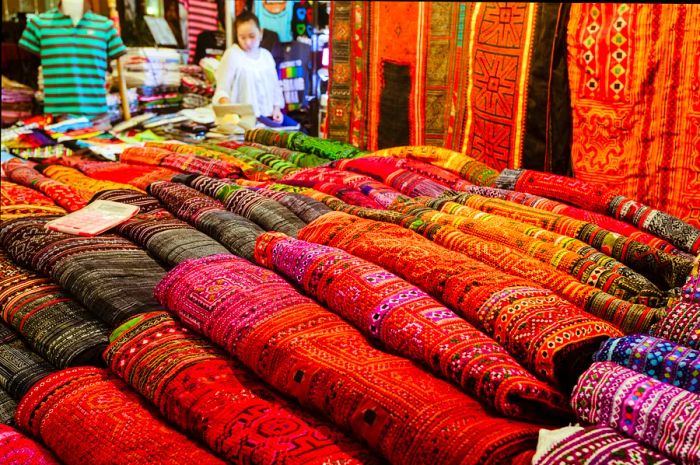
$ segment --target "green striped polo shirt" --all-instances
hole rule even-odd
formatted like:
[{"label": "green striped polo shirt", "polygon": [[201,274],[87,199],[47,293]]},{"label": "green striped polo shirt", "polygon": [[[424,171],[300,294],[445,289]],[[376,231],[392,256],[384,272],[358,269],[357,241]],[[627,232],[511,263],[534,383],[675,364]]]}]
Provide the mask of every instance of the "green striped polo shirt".
[{"label": "green striped polo shirt", "polygon": [[74,114],[92,116],[107,112],[105,83],[109,60],[115,59],[126,53],[126,49],[111,20],[103,16],[87,11],[75,27],[71,18],[56,8],[30,19],[18,45],[40,56],[44,80],[45,104],[45,113],[58,114]]}]

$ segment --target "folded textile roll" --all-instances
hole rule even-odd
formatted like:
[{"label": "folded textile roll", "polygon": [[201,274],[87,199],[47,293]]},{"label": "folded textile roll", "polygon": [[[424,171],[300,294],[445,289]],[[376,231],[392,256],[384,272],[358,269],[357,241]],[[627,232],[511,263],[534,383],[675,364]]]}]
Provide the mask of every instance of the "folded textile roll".
[{"label": "folded textile roll", "polygon": [[[530,219],[533,223],[554,221],[553,227],[557,222],[565,223],[558,227],[566,227],[567,222],[573,220],[592,224],[604,229],[617,233],[648,245],[670,253],[677,254],[682,252],[667,241],[640,230],[632,225],[603,214],[580,208],[555,200],[532,194],[491,187],[470,185],[462,185],[456,190],[476,196],[504,200],[517,204],[521,204],[530,214]],[[562,218],[557,221],[557,217]]]},{"label": "folded textile roll", "polygon": [[700,396],[664,383],[611,362],[595,362],[581,377],[573,392],[571,403],[580,421],[590,424],[607,426],[660,452],[671,459],[685,465],[700,464]]},{"label": "folded textile roll", "polygon": [[11,465],[60,465],[60,463],[51,452],[47,450],[40,444],[25,436],[20,432],[10,426],[4,425],[0,425],[0,463]]},{"label": "folded textile roll", "polygon": [[261,465],[292,464],[326,465],[330,462],[353,465],[377,463],[365,449],[331,426],[300,410],[297,406],[275,394],[250,372],[206,340],[190,332],[165,311],[136,316],[114,331],[110,347],[105,353],[105,358],[116,373],[134,388],[157,406],[163,415],[184,430],[201,440],[220,456],[234,463],[253,463]]},{"label": "folded textile roll", "polygon": [[649,465],[673,465],[673,462],[657,452],[648,448],[634,440],[622,435],[611,428],[602,426],[588,426],[551,445],[545,453],[533,460],[533,465],[597,465],[626,464]]},{"label": "folded textile roll", "polygon": [[248,142],[253,142],[265,145],[272,145],[287,148],[296,151],[305,152],[331,160],[346,158],[354,158],[367,153],[350,144],[332,140],[309,136],[299,132],[282,132],[266,129],[259,128],[245,131],[245,140]]},{"label": "folded textile roll", "polygon": [[65,210],[54,203],[54,201],[40,192],[16,183],[12,182],[7,178],[3,177],[0,183],[0,220],[7,220],[19,217],[41,215],[57,215],[66,214]]},{"label": "folded textile roll", "polygon": [[[160,205],[145,212],[141,212],[113,228],[116,233],[138,244],[167,267],[171,267],[187,259],[198,258],[211,255],[227,253],[227,249],[215,240],[175,217]],[[148,195],[137,192],[128,193],[128,191],[105,191],[97,194],[93,200],[109,200],[129,204],[159,204],[157,199]]]},{"label": "folded textile roll", "polygon": [[162,201],[165,206],[175,215],[182,220],[187,222],[225,246],[232,254],[251,260],[253,259],[256,238],[265,231],[248,219],[227,210],[222,203],[194,189],[183,184],[170,182],[158,182],[149,185],[149,192]]},{"label": "folded textile roll", "polygon": [[700,274],[696,274],[689,277],[686,283],[681,290],[681,300],[692,303],[700,304]]},{"label": "folded textile roll", "polygon": [[62,370],[46,378],[27,393],[18,405],[16,416],[18,426],[43,442],[65,465],[131,465],[138,464],[189,465],[222,465],[226,463],[184,435],[168,426],[146,402],[117,377],[106,370],[90,367],[80,367]]},{"label": "folded textile roll", "polygon": [[496,182],[497,187],[526,192],[562,200],[577,206],[608,214],[639,227],[643,230],[668,241],[685,252],[696,254],[700,251],[700,230],[678,218],[616,193],[604,186],[564,176],[528,170],[504,170]]},{"label": "folded textile roll", "polygon": [[99,180],[85,175],[78,170],[70,167],[57,165],[41,165],[36,167],[45,175],[53,179],[73,187],[89,193],[88,198],[99,191],[113,189],[128,189],[143,192],[141,188],[136,187],[126,183],[115,182],[108,180]]},{"label": "folded textile roll", "polygon": [[117,235],[108,234],[92,237],[75,236],[46,230],[45,225],[52,217],[21,218],[4,222],[0,227],[0,243],[13,261],[19,265],[50,277],[107,325],[112,326],[136,314],[160,308],[152,296],[153,288],[165,273],[164,269],[143,250],[131,242]]},{"label": "folded textile roll", "polygon": [[665,289],[681,286],[685,281],[692,268],[692,259],[681,255],[672,255],[654,247],[625,236],[619,235],[590,222],[573,219],[565,215],[546,211],[496,198],[489,198],[473,194],[460,194],[449,199],[453,201],[486,212],[503,216],[539,226],[582,241],[590,245],[634,269]]},{"label": "folded textile roll", "polygon": [[274,191],[270,189],[254,187],[247,188],[263,196],[274,200],[286,207],[307,224],[313,221],[319,217],[332,210],[324,204],[318,201],[300,194],[289,192]]},{"label": "folded textile roll", "polygon": [[407,158],[424,161],[445,169],[476,185],[483,186],[491,186],[497,179],[499,172],[483,163],[462,153],[439,147],[431,146],[403,146],[379,150],[371,153],[369,156],[376,157],[384,157]]},{"label": "folded textile roll", "polygon": [[251,220],[265,230],[278,231],[296,237],[300,229],[305,226],[304,222],[288,209],[276,201],[265,197],[243,187],[205,176],[176,177],[174,181],[182,182],[193,188],[222,202],[228,210]]},{"label": "folded textile roll", "polygon": [[65,184],[45,176],[26,163],[21,162],[18,160],[10,160],[2,165],[5,172],[11,181],[26,187],[38,190],[51,199],[57,204],[69,212],[75,211],[85,207],[90,196],[90,193]]},{"label": "folded textile roll", "polygon": [[535,419],[565,417],[569,414],[564,395],[538,380],[521,366],[497,343],[422,291],[384,269],[337,249],[294,239],[279,233],[264,233],[257,241],[255,262],[280,273],[328,308],[351,323],[367,337],[378,341],[388,350],[426,365],[431,371],[453,382],[483,402],[509,417]]},{"label": "folded textile roll", "polygon": [[3,323],[0,323],[0,387],[8,393],[13,399],[18,400],[35,384],[56,370],[46,360],[26,346],[17,333]]},{"label": "folded textile roll", "polygon": [[4,389],[0,389],[0,423],[3,424],[10,425],[14,424],[14,417],[16,409],[16,402]]},{"label": "folded textile roll", "polygon": [[638,303],[660,306],[666,302],[663,293],[647,279],[636,273],[624,275],[616,270],[602,266],[593,260],[562,248],[555,244],[532,237],[507,227],[495,218],[491,221],[440,212],[431,207],[438,207],[446,201],[426,201],[427,205],[408,199],[399,199],[389,208],[404,214],[414,216],[423,221],[452,226],[464,233],[491,242],[497,242],[534,258],[548,266],[555,268],[572,276],[584,284],[592,285],[616,297]]},{"label": "folded textile roll", "polygon": [[108,343],[108,328],[58,286],[48,279],[21,267],[12,262],[6,254],[0,250],[0,300],[1,318],[23,336],[33,349],[56,367],[61,368],[83,364],[93,364],[101,362],[101,355]]},{"label": "folded textile roll", "polygon": [[604,339],[623,335],[611,325],[585,312],[560,298],[550,290],[537,286],[534,282],[503,273],[483,263],[445,249],[399,226],[362,219],[339,213],[329,213],[300,231],[300,239],[336,247],[377,264],[396,274],[434,297],[495,340],[535,375],[567,390],[590,364],[590,357]]},{"label": "folded textile roll", "polygon": [[[259,144],[252,142],[244,144],[249,146],[264,150],[265,152],[274,154],[302,168],[313,167],[328,163],[327,159],[308,153],[295,151],[285,148]],[[219,145],[227,146],[225,142]],[[237,147],[229,147],[233,149]]]},{"label": "folded textile roll", "polygon": [[292,396],[302,404],[322,413],[338,426],[360,438],[393,463],[406,465],[447,464],[510,463],[512,458],[533,448],[538,426],[492,416],[477,402],[449,384],[421,370],[408,360],[387,354],[373,348],[361,334],[337,316],[300,294],[286,281],[272,272],[230,255],[189,261],[173,269],[155,290],[158,299],[181,318],[184,324],[202,333],[229,352],[278,390]]},{"label": "folded textile roll", "polygon": [[662,382],[696,393],[700,393],[700,352],[666,340],[646,335],[637,334],[605,341],[594,355],[593,360],[599,362],[610,361],[656,379]]},{"label": "folded textile roll", "polygon": [[654,336],[669,340],[683,345],[696,350],[700,350],[700,303],[679,301],[672,304],[667,313],[654,327],[650,333]]}]

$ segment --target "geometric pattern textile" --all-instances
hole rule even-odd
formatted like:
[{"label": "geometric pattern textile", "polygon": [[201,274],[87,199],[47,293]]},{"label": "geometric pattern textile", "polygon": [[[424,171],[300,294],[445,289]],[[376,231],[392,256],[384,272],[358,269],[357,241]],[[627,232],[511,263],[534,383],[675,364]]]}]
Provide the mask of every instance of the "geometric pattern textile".
[{"label": "geometric pattern textile", "polygon": [[662,453],[668,457],[683,464],[696,464],[700,462],[700,397],[687,391],[664,383],[611,362],[595,362],[581,377],[573,392],[571,403],[580,421],[587,423],[610,427],[625,435]]},{"label": "geometric pattern textile", "polygon": [[13,425],[14,423],[14,416],[16,409],[16,402],[4,389],[0,389],[0,424]]},{"label": "geometric pattern textile", "polygon": [[527,170],[504,170],[496,181],[496,187],[538,195],[566,202],[573,205],[617,218],[669,242],[683,251],[693,254],[700,252],[700,229],[678,218],[621,195],[603,185],[558,175]]},{"label": "geometric pattern textile", "polygon": [[51,278],[106,324],[111,327],[136,314],[161,308],[151,294],[155,286],[165,273],[164,269],[143,250],[131,242],[116,235],[108,234],[92,237],[83,237],[45,230],[45,224],[51,217],[21,218],[4,222],[0,228],[0,244],[15,263]]},{"label": "geometric pattern textile", "polygon": [[0,389],[4,390],[12,399],[19,400],[33,386],[55,370],[46,360],[26,346],[17,333],[0,321]]},{"label": "geometric pattern textile", "polygon": [[[571,158],[575,177],[583,181],[600,183],[627,197],[657,209],[662,209],[696,227],[700,227],[700,66],[698,58],[700,47],[700,7],[696,4],[678,4],[582,3],[572,5],[568,25],[568,67],[574,125]],[[700,245],[695,235],[694,254]]]},{"label": "geometric pattern textile", "polygon": [[220,256],[185,262],[172,270],[156,289],[156,295],[164,306],[177,314],[184,324],[203,334],[237,358],[269,384],[308,407],[320,412],[338,426],[366,443],[393,463],[406,465],[449,464],[511,463],[512,458],[533,448],[538,426],[495,416],[487,411],[476,401],[449,384],[419,369],[412,361],[378,351],[356,330],[340,318],[299,293],[287,281],[270,271],[233,256]]},{"label": "geometric pattern textile", "polygon": [[39,192],[21,185],[14,183],[3,177],[0,183],[0,220],[8,220],[14,218],[23,216],[46,215],[58,215],[65,214],[65,210],[57,205],[49,198]]},{"label": "geometric pattern textile", "polygon": [[[564,19],[568,9],[567,5],[534,3],[513,4],[492,2],[435,2],[407,4],[354,1],[341,3],[331,16],[331,56],[328,127],[330,138],[350,142],[363,149],[376,150],[383,147],[380,126],[399,112],[410,121],[400,135],[412,145],[433,145],[465,153],[498,169],[523,166],[552,169],[569,151],[570,118],[567,104],[568,86],[566,74]],[[385,84],[386,76],[381,75],[388,64],[409,67],[408,109],[382,106],[382,102],[397,92],[396,88]]]},{"label": "geometric pattern textile", "polygon": [[262,465],[326,464],[355,465],[376,463],[369,453],[337,430],[322,422],[272,392],[254,375],[209,342],[187,330],[166,312],[156,312],[137,316],[113,332],[112,343],[104,355],[113,371],[154,404],[166,418],[208,445],[222,457],[234,463],[254,463]]},{"label": "geometric pattern textile", "polygon": [[623,335],[611,325],[589,314],[560,298],[554,293],[528,280],[508,275],[478,261],[442,248],[398,226],[361,219],[332,212],[304,228],[300,234],[300,239],[337,247],[387,269],[443,302],[448,307],[495,340],[527,368],[541,378],[566,389],[571,386],[590,363],[590,355],[599,347],[601,340]]},{"label": "geometric pattern textile", "polygon": [[603,343],[600,349],[593,357],[593,361],[611,361],[628,368],[674,386],[696,393],[700,392],[700,352],[669,341],[639,334],[609,340]]},{"label": "geometric pattern textile", "polygon": [[15,264],[0,250],[0,307],[2,311],[0,317],[10,326],[20,333],[33,349],[58,368],[86,364],[93,364],[101,362],[101,355],[108,343],[108,328],[58,286],[45,278]]},{"label": "geometric pattern textile", "polygon": [[256,250],[256,262],[280,273],[328,308],[354,325],[369,339],[380,341],[385,348],[398,355],[421,362],[433,372],[451,381],[501,413],[510,417],[535,419],[565,413],[564,396],[536,379],[524,369],[497,343],[417,288],[377,266],[339,250],[290,238],[279,233],[265,233],[258,240]]},{"label": "geometric pattern textile", "polygon": [[672,255],[654,247],[611,232],[594,224],[571,218],[565,215],[550,212],[504,200],[472,194],[460,194],[450,200],[485,212],[514,219],[540,227],[584,242],[642,274],[665,289],[682,286],[692,268],[692,259],[679,255]]},{"label": "geometric pattern textile", "polygon": [[0,423],[0,462],[4,464],[25,465],[61,465],[54,456],[40,444],[25,436],[20,432],[9,426]]},{"label": "geometric pattern textile", "polygon": [[611,428],[603,426],[589,426],[571,435],[551,446],[543,456],[533,463],[539,465],[622,465],[626,464],[645,465],[673,465],[673,462],[653,450],[646,447],[633,440],[622,435]]},{"label": "geometric pattern textile", "polygon": [[677,301],[668,310],[667,315],[658,322],[651,331],[652,336],[669,340],[696,350],[700,350],[700,303]]},{"label": "geometric pattern textile", "polygon": [[32,388],[18,405],[16,419],[18,426],[43,442],[67,465],[89,464],[94,465],[125,465],[144,464],[183,465],[224,465],[223,461],[217,458],[197,443],[173,429],[147,404],[145,400],[114,375],[105,370],[92,367],[67,368],[51,375]]},{"label": "geometric pattern textile", "polygon": [[297,193],[273,191],[269,189],[254,187],[246,187],[249,189],[265,197],[275,200],[293,212],[298,217],[307,224],[315,220],[322,215],[332,210],[324,204],[318,201]]}]

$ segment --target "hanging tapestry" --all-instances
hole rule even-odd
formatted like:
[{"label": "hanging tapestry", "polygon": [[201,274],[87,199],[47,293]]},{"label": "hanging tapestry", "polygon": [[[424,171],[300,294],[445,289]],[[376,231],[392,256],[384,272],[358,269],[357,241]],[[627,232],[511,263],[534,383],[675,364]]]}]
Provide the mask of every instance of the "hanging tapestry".
[{"label": "hanging tapestry", "polygon": [[582,3],[572,5],[568,27],[569,71],[574,127],[571,156],[574,175],[581,180],[605,184],[622,194],[652,207],[664,210],[700,228],[700,70],[700,6],[693,4],[648,4]]},{"label": "hanging tapestry", "polygon": [[611,427],[623,434],[662,453],[673,460],[685,465],[700,463],[700,419],[700,396],[670,385],[610,362],[595,362],[581,377],[573,392],[571,402],[579,420],[585,423]]},{"label": "hanging tapestry", "polygon": [[266,233],[257,240],[255,261],[281,274],[331,310],[351,323],[370,339],[379,341],[387,350],[422,363],[433,372],[451,381],[506,416],[535,420],[543,417],[543,412],[558,418],[567,415],[563,394],[537,380],[521,366],[496,342],[422,291],[384,269],[337,249],[293,239],[278,233]]},{"label": "hanging tapestry", "polygon": [[0,462],[5,464],[28,465],[61,465],[52,454],[41,445],[10,426],[4,425],[0,425]]},{"label": "hanging tapestry", "polygon": [[61,461],[68,465],[122,465],[145,464],[180,465],[224,465],[225,463],[191,439],[169,426],[145,400],[114,375],[105,370],[91,367],[68,368],[51,375],[38,384],[19,402],[16,416],[17,424],[52,450]]},{"label": "hanging tapestry", "polygon": [[511,458],[533,448],[538,426],[494,416],[476,401],[448,383],[438,379],[417,367],[413,362],[375,349],[361,334],[342,319],[300,294],[285,280],[271,271],[253,265],[239,258],[222,256],[206,258],[179,264],[158,286],[155,293],[164,306],[178,315],[184,324],[200,332],[225,349],[272,386],[325,416],[343,429],[352,433],[393,463],[408,465],[443,464],[473,465],[489,461],[511,463]]},{"label": "hanging tapestry", "polygon": [[234,463],[253,463],[261,465],[325,465],[330,462],[350,465],[375,464],[368,451],[331,426],[302,411],[299,407],[275,394],[250,372],[203,338],[190,332],[164,311],[137,316],[115,330],[105,357],[114,372],[154,404],[167,419],[205,443],[220,456]]},{"label": "hanging tapestry", "polygon": [[[521,166],[565,172],[569,169],[568,156],[571,121],[568,97],[565,28],[569,5],[532,3],[406,2],[401,3],[352,1],[335,6],[331,17],[331,54],[328,125],[330,138],[351,143],[363,149],[376,150],[403,140],[412,145],[433,145],[463,152],[498,169]],[[407,117],[407,123],[393,129],[400,134],[391,134],[393,143],[388,145],[380,128]],[[403,73],[395,86],[386,84],[387,72],[396,68]]]}]

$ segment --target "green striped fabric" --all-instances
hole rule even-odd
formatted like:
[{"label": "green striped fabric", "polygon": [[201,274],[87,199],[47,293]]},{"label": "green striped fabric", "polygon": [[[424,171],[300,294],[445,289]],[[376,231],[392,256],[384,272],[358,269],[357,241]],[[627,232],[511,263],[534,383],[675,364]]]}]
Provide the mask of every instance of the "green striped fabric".
[{"label": "green striped fabric", "polygon": [[71,18],[57,9],[53,9],[30,19],[18,45],[40,56],[44,79],[45,103],[45,113],[60,114],[96,115],[107,112],[105,83],[109,60],[115,59],[126,53],[126,49],[111,20],[106,17],[87,11],[75,27]]}]

